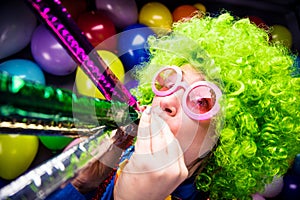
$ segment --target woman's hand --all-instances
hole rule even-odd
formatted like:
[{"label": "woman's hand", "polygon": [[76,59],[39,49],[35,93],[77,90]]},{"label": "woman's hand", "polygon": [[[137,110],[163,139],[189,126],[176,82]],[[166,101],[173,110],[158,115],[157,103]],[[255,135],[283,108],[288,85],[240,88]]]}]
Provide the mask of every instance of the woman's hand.
[{"label": "woman's hand", "polygon": [[[78,174],[71,182],[76,189],[81,193],[85,193],[97,188],[103,180],[104,181],[108,176],[114,167],[116,168],[122,153],[132,142],[132,140],[136,134],[136,124],[130,124],[124,127],[121,127],[114,132],[112,138],[107,137],[103,139],[99,148],[95,149],[92,153],[94,157]],[[126,132],[130,130],[130,133]]]},{"label": "woman's hand", "polygon": [[177,188],[179,184],[183,182],[188,177],[188,171],[184,162],[183,153],[177,140],[167,125],[157,113],[153,112],[150,114],[148,110],[146,110],[141,117],[138,132],[137,139],[135,147],[135,151],[121,172],[117,180],[114,192],[114,198],[117,199],[140,199],[138,200],[164,199]]}]

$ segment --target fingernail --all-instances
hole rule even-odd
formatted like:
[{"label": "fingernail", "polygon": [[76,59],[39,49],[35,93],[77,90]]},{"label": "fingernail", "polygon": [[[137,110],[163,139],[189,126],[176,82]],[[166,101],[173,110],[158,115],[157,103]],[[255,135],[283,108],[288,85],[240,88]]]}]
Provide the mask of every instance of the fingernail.
[{"label": "fingernail", "polygon": [[151,106],[149,106],[143,111],[147,114],[150,114],[151,112]]}]

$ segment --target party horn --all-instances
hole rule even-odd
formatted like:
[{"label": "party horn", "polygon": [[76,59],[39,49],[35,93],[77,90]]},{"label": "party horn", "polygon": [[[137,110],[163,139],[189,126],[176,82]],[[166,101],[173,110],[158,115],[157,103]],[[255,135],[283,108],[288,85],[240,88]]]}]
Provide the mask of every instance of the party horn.
[{"label": "party horn", "polygon": [[22,79],[16,76],[11,76],[5,72],[0,72],[0,133],[13,133],[24,134],[47,135],[62,135],[75,137],[94,134],[101,126],[105,126],[109,129],[114,129],[120,126],[126,125],[137,120],[140,114],[134,109],[123,102],[102,100],[101,99],[78,95],[68,90],[47,86],[34,82]]},{"label": "party horn", "polygon": [[[123,136],[130,136],[136,134],[136,125],[132,123],[119,129],[115,133],[111,130],[108,131],[103,128],[94,135],[90,136],[89,138],[65,151],[41,165],[18,178],[7,185],[0,189],[0,199],[31,199],[45,199],[47,196],[60,187],[73,177],[93,159],[102,157],[112,145],[117,145],[118,140],[123,140]],[[100,148],[105,140],[110,140],[111,142],[109,147],[105,148]],[[130,143],[132,140],[128,140],[121,143]],[[121,131],[122,133],[118,135],[118,131]]]},{"label": "party horn", "polygon": [[61,2],[58,0],[24,0],[33,10],[50,31],[55,35],[58,40],[86,74],[105,97],[108,101],[114,98],[119,101],[124,102],[138,110],[137,101],[130,93],[109,68],[98,54],[92,45],[83,34],[69,14],[66,8],[62,6]]}]

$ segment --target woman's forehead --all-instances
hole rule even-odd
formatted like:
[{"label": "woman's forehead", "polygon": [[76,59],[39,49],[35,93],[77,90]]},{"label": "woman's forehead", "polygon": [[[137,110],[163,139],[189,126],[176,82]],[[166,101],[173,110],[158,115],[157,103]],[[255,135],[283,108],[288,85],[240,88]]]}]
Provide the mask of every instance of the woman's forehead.
[{"label": "woman's forehead", "polygon": [[204,75],[199,71],[193,67],[193,66],[189,64],[184,64],[186,65],[183,65],[179,68],[182,70],[183,74],[183,79],[190,84],[191,84],[197,81],[204,81],[205,79]]}]

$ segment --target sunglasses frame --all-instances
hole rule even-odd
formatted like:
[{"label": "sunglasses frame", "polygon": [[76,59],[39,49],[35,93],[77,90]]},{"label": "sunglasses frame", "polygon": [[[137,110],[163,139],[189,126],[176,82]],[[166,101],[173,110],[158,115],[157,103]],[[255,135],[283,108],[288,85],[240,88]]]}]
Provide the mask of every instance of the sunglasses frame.
[{"label": "sunglasses frame", "polygon": [[[153,78],[152,83],[152,91],[158,96],[167,96],[177,91],[180,87],[184,89],[185,90],[182,99],[182,106],[185,113],[191,118],[195,120],[206,120],[211,118],[216,115],[219,111],[220,110],[220,106],[218,102],[222,95],[222,93],[219,87],[212,83],[208,81],[198,81],[189,86],[187,83],[182,81],[183,77],[182,72],[180,68],[176,66],[167,66],[162,68],[157,72]],[[190,91],[199,86],[205,86],[210,88],[214,91],[216,100],[213,106],[208,112],[201,114],[197,114],[193,112],[188,108],[187,101],[188,95]],[[169,90],[165,91],[160,91],[155,87],[155,83],[159,74],[164,71],[169,69],[173,70],[176,72],[177,76],[176,82],[174,84]]]}]

